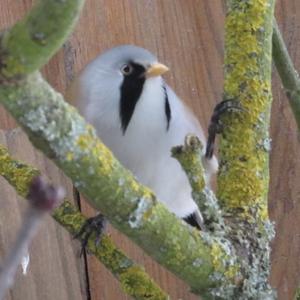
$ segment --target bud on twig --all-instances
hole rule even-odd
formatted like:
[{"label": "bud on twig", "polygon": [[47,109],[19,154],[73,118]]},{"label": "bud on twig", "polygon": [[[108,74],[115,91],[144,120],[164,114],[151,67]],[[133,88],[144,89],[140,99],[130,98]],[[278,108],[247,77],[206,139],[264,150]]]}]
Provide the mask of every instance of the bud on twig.
[{"label": "bud on twig", "polygon": [[65,194],[63,189],[59,187],[60,188],[55,188],[47,183],[41,176],[37,176],[32,180],[27,197],[32,207],[43,212],[50,212],[54,207],[58,205],[61,200],[63,199],[64,195]]},{"label": "bud on twig", "polygon": [[52,185],[47,184],[40,176],[34,178],[31,183],[28,195],[28,199],[30,204],[27,212],[24,218],[23,224],[22,224],[15,243],[7,258],[5,259],[0,271],[0,300],[4,297],[6,291],[13,283],[18,266],[21,262],[23,257],[27,255],[28,247],[34,236],[45,212],[49,212],[62,200],[64,193],[61,188],[55,189]]}]

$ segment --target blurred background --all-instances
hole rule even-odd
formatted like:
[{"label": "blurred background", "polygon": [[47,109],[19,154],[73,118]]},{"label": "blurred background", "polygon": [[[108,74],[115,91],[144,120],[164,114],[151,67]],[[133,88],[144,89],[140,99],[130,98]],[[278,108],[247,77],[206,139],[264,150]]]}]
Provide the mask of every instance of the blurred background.
[{"label": "blurred background", "polygon": [[[56,89],[64,94],[72,78],[92,59],[104,50],[120,44],[134,44],[144,47],[157,54],[161,62],[170,67],[170,71],[165,75],[166,80],[183,100],[190,105],[204,127],[207,127],[213,108],[222,98],[223,70],[223,53],[225,2],[220,0],[87,0],[83,12],[74,32],[68,41],[43,70],[43,74]],[[299,177],[300,169],[298,137],[296,126],[275,68],[273,74],[273,100],[271,134],[272,139],[271,166],[271,179],[269,205],[271,219],[275,221],[277,234],[272,247],[272,272],[270,278],[272,286],[278,289],[279,299],[292,300],[295,290],[300,284],[300,193]],[[128,299],[113,276],[92,256],[79,257],[80,245],[49,217],[40,230],[31,247],[31,263],[27,277],[18,274],[14,287],[6,298],[13,300],[25,299],[38,300],[42,299],[49,300],[85,299],[100,300]],[[73,198],[72,185],[53,164],[31,146],[26,137],[0,105],[0,143],[6,145],[14,156],[36,166],[55,183],[63,185],[67,190],[68,198]],[[126,238],[109,228],[114,241],[135,261],[142,264],[159,285],[169,293],[172,299],[196,300],[198,298],[190,293],[187,286],[152,260]],[[0,258],[8,251],[20,222],[25,203],[18,198],[13,189],[0,177]],[[276,14],[279,25],[295,65],[300,71],[300,0],[277,0]],[[1,0],[0,25],[2,29],[7,28],[23,16],[32,6],[32,0]],[[92,209],[81,199],[74,197],[74,202],[80,205],[84,215],[94,215]]]}]

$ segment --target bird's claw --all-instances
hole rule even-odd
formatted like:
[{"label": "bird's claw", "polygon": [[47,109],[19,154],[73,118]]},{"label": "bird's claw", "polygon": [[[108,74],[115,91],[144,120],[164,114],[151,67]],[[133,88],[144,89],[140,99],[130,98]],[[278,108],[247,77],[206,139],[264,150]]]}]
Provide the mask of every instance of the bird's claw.
[{"label": "bird's claw", "polygon": [[221,116],[228,112],[237,112],[244,111],[243,107],[241,105],[238,101],[232,99],[228,99],[222,101],[215,106],[210,122],[210,124],[208,128],[208,137],[205,156],[210,159],[213,156],[215,139],[216,135],[222,133],[224,127],[221,121]]},{"label": "bird's claw", "polygon": [[74,234],[74,238],[77,238],[81,240],[81,247],[80,256],[82,256],[85,250],[87,245],[90,238],[94,233],[95,237],[95,245],[98,246],[101,240],[103,234],[105,230],[107,222],[106,218],[101,214],[99,214],[86,220],[85,222],[79,231],[75,236]]}]

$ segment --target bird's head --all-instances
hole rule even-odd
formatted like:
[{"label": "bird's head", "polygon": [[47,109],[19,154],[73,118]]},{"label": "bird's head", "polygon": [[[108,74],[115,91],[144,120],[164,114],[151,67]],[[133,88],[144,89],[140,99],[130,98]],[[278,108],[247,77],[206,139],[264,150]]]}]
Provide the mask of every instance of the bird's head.
[{"label": "bird's head", "polygon": [[143,48],[131,45],[122,45],[108,50],[97,57],[91,64],[94,64],[96,69],[112,74],[122,80],[129,77],[133,80],[143,78],[145,79],[162,75],[169,69],[166,66],[158,62],[156,57],[152,53],[147,50]]},{"label": "bird's head", "polygon": [[81,90],[85,97],[85,102],[87,113],[91,115],[97,113],[98,119],[100,114],[114,113],[117,109],[119,119],[121,123],[121,129],[125,132],[134,111],[136,105],[146,84],[152,84],[153,88],[161,88],[161,81],[160,76],[169,70],[165,65],[159,63],[156,57],[146,49],[130,45],[124,45],[110,49],[99,56],[88,65],[81,74],[80,79]]}]

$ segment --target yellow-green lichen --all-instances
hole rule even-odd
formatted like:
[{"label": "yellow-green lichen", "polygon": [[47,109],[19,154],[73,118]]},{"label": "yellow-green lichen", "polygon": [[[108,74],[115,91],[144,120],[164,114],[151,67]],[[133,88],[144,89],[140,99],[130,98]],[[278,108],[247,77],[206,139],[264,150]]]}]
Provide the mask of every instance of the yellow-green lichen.
[{"label": "yellow-green lichen", "polygon": [[66,153],[66,157],[67,161],[70,161],[74,159],[74,154],[70,151]]},{"label": "yellow-green lichen", "polygon": [[16,190],[21,196],[26,197],[28,192],[28,187],[30,183],[35,176],[39,175],[39,171],[37,169],[28,166],[18,161],[12,159],[9,155],[7,150],[0,144],[0,175],[2,176],[10,183],[14,186]]},{"label": "yellow-green lichen", "polygon": [[59,1],[45,0],[43,1],[38,1],[28,15],[17,23],[9,30],[2,34],[0,41],[0,59],[1,63],[0,72],[0,77],[12,78],[16,78],[33,72],[41,68],[55,52],[63,44],[64,40],[74,26],[78,18],[80,11],[84,4],[84,0],[69,0]]},{"label": "yellow-green lichen", "polygon": [[222,262],[224,256],[224,252],[222,248],[221,248],[219,244],[215,243],[213,243],[211,247],[211,251],[212,261],[215,271],[222,273],[223,273],[224,269],[224,266]]},{"label": "yellow-green lichen", "polygon": [[[107,176],[112,173],[114,167],[118,167],[118,163],[109,149],[104,145],[95,137],[94,130],[90,125],[87,125],[85,133],[78,136],[76,140],[76,146],[78,146],[83,155],[81,155],[81,162],[87,161],[87,164],[91,157],[97,158],[98,161],[96,165],[102,169],[97,171],[97,168],[92,166],[89,167],[89,172],[94,174],[99,173],[103,174]],[[134,192],[138,192],[141,191],[141,187],[139,183],[134,180],[126,180],[126,186],[129,185],[129,189]],[[144,194],[144,198],[152,198],[152,193],[149,188],[144,187],[143,190]],[[127,177],[129,173],[127,170],[123,175],[124,177],[124,183],[120,182],[119,187],[118,185],[116,192],[124,188],[125,180],[125,176]],[[74,153],[68,151],[67,157],[70,161],[74,159]]]},{"label": "yellow-green lichen", "polygon": [[223,274],[225,276],[226,280],[232,280],[237,276],[240,269],[240,268],[236,262],[235,263],[234,256],[229,252],[225,249],[229,247],[225,244],[221,244],[225,242],[224,241],[217,239],[212,243],[211,247],[211,251],[212,261],[214,268],[214,272],[219,274]]},{"label": "yellow-green lichen", "polygon": [[[193,289],[206,291],[217,282],[209,279],[212,269],[211,258],[209,254],[210,247],[205,244],[200,235],[191,235],[188,226],[182,226],[182,222],[161,205],[161,209],[163,217],[155,215],[141,228],[133,229],[124,222],[133,210],[138,202],[148,191],[138,184],[132,176],[118,162],[114,161],[109,151],[97,145],[98,141],[88,144],[97,136],[89,131],[83,119],[64,103],[62,97],[53,90],[42,78],[39,73],[31,73],[37,68],[41,66],[53,52],[58,43],[50,43],[48,35],[47,40],[54,48],[50,49],[46,46],[27,52],[27,47],[15,47],[15,45],[21,45],[23,40],[18,38],[19,34],[14,35],[11,30],[11,47],[3,47],[18,59],[18,53],[13,53],[13,49],[20,49],[28,68],[23,72],[31,74],[19,81],[3,85],[0,90],[0,101],[24,128],[30,136],[32,143],[56,163],[74,183],[80,185],[81,190],[95,207],[101,210],[120,231],[126,233],[151,255],[188,283]],[[51,20],[50,24],[55,24],[59,27],[65,28],[66,24],[54,21],[57,17],[51,9],[51,5],[76,4],[77,1],[46,1],[40,1],[41,7],[41,12],[29,14],[39,19],[33,18],[35,22],[24,23],[23,33],[28,34],[28,27],[39,28],[44,33],[40,26],[40,22],[49,29],[47,22]],[[78,228],[79,223],[74,223],[77,217],[63,215],[61,222],[70,222],[66,226],[71,232]],[[174,253],[175,249],[181,252],[175,256],[180,260],[172,265],[164,262]],[[62,10],[58,9],[60,17],[64,16],[63,20],[68,20]],[[16,74],[12,71],[4,74],[11,76],[25,74]],[[119,190],[120,180],[124,180],[123,188]],[[164,246],[165,252],[159,248],[160,242]],[[50,5],[49,10],[42,6],[46,3]],[[102,159],[110,161],[107,165],[103,164]],[[161,235],[157,235],[156,231],[163,231]],[[110,169],[110,174],[102,170]],[[200,260],[203,267],[197,266]],[[61,34],[62,31],[52,30]],[[57,42],[59,37],[53,37]],[[39,43],[45,44],[40,39]],[[44,18],[49,14],[49,18]],[[40,50],[45,48],[45,52]],[[193,265],[196,260],[197,264]]]},{"label": "yellow-green lichen", "polygon": [[243,208],[247,215],[248,208],[257,207],[261,218],[267,218],[266,199],[269,179],[268,172],[268,152],[263,145],[268,136],[268,132],[271,98],[270,76],[271,64],[271,39],[273,4],[273,0],[263,0],[257,1],[250,0],[246,1],[230,1],[226,19],[225,60],[225,79],[224,86],[225,98],[239,101],[245,110],[238,115],[224,117],[226,131],[220,140],[220,173],[218,179],[218,197],[226,208],[233,209]]},{"label": "yellow-green lichen", "polygon": [[[87,249],[99,259],[120,281],[121,286],[125,293],[132,296],[135,299],[168,299],[168,296],[161,290],[141,267],[136,265],[119,250],[113,243],[111,239],[108,235],[103,235],[99,244],[97,245],[95,241],[97,234],[93,233],[88,240]],[[86,219],[82,216],[80,212],[73,207],[71,203],[65,201],[59,208],[55,210],[54,215],[55,219],[74,234],[78,233]]]},{"label": "yellow-green lichen", "polygon": [[[102,144],[98,142],[95,142],[95,137],[91,135],[87,134],[82,134],[78,137],[77,141],[77,145],[81,150],[84,154],[85,151],[89,151],[92,156],[98,158],[99,162],[101,162],[101,169],[105,174],[109,174],[111,172],[114,160],[113,159],[111,152]],[[86,157],[82,156],[82,160]]]},{"label": "yellow-green lichen", "polygon": [[120,275],[120,280],[122,288],[127,294],[131,295],[137,299],[161,300],[166,300],[170,298],[159,289],[155,290],[153,288],[153,281],[150,286],[148,279],[145,275],[146,274],[144,270],[137,266],[132,266]]},{"label": "yellow-green lichen", "polygon": [[[109,236],[105,235],[103,236],[99,245],[95,243],[96,237],[93,233],[88,242],[87,248],[92,253],[118,278],[120,275],[121,281],[121,285],[127,287],[123,290],[136,299],[168,299],[168,296],[159,288],[142,268],[137,266],[118,249],[113,243]],[[6,148],[0,145],[0,175],[4,177],[16,190],[22,196],[26,196],[28,192],[28,188],[33,178],[39,174],[38,170],[17,160],[12,159]],[[69,230],[71,234],[76,235],[81,229],[86,220],[80,212],[68,201],[64,201],[61,205],[54,210],[52,215],[55,220]],[[138,288],[144,286],[144,289]]]},{"label": "yellow-green lichen", "polygon": [[233,279],[236,281],[239,276],[240,267],[236,264],[236,265],[229,266],[224,273],[225,277],[230,280],[234,280]]},{"label": "yellow-green lichen", "polygon": [[204,189],[205,185],[205,174],[201,159],[202,157],[202,152],[203,146],[200,141],[198,137],[191,134],[188,134],[185,138],[183,146],[176,146],[171,149],[172,157],[176,158],[179,162],[187,175],[192,188],[195,193],[199,193]]}]

